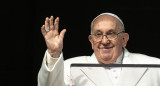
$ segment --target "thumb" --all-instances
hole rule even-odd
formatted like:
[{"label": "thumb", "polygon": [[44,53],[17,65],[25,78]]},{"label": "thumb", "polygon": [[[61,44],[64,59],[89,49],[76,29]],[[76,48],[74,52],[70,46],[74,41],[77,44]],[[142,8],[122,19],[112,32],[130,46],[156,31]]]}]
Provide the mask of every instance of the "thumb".
[{"label": "thumb", "polygon": [[63,41],[64,36],[66,32],[66,29],[63,29],[60,33],[60,37]]}]

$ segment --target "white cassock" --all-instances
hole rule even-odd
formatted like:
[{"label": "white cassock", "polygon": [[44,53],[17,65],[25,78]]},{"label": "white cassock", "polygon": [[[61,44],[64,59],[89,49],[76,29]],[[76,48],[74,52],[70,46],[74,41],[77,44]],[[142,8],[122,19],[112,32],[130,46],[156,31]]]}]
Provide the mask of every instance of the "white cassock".
[{"label": "white cassock", "polygon": [[[63,57],[62,53],[58,59],[52,59],[49,54],[46,52],[43,60],[41,68],[38,75],[38,86],[83,86],[160,86],[160,68],[154,69],[156,68],[129,68],[113,69],[108,69],[101,67],[97,69],[98,68],[92,67],[86,67],[82,68],[71,74],[74,74],[74,76],[71,75],[70,66],[73,63],[85,63],[89,64],[89,63],[93,64],[93,63],[97,64],[98,62],[96,58],[94,53],[90,56],[81,56],[68,59],[64,61],[63,58]],[[160,59],[153,57],[152,57],[145,55],[135,53],[131,53],[125,49],[124,52],[123,64],[160,64]],[[51,59],[53,60],[51,62],[45,60]],[[46,63],[46,62],[48,62],[48,67]],[[114,74],[115,71],[119,71],[115,73]]]}]

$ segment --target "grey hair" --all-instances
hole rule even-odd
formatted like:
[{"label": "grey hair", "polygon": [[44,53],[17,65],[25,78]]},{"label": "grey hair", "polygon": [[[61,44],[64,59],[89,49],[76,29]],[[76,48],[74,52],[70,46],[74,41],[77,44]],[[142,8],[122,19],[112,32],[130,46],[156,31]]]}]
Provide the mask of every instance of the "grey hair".
[{"label": "grey hair", "polygon": [[125,31],[124,24],[122,20],[115,14],[107,12],[106,13],[102,13],[100,14],[92,20],[91,25],[91,33],[92,35],[92,30],[93,22],[99,17],[103,15],[109,15],[113,17],[114,17],[119,20],[119,21],[122,25],[120,26],[122,26],[122,30]]}]

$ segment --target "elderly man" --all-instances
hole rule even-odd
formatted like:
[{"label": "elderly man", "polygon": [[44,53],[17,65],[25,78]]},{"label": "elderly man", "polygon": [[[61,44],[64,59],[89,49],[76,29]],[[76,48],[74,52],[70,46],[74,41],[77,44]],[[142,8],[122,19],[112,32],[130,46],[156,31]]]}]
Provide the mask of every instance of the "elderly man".
[{"label": "elderly man", "polygon": [[[160,86],[160,70],[154,71],[153,71],[148,68],[136,69],[131,69],[113,68],[101,68],[97,70],[95,69],[97,68],[83,68],[76,72],[78,76],[73,78],[71,73],[70,75],[70,65],[73,63],[86,63],[91,64],[89,63],[100,64],[158,64],[160,63],[160,59],[154,57],[150,57],[145,55],[133,53],[131,53],[125,48],[129,39],[129,34],[125,32],[124,25],[121,19],[116,15],[112,13],[103,13],[99,15],[94,19],[93,20],[91,24],[91,35],[87,36],[92,46],[92,48],[94,52],[91,56],[83,56],[75,57],[68,59],[65,62],[63,59],[62,49],[63,47],[63,40],[66,29],[63,29],[59,35],[58,30],[59,18],[56,18],[54,22],[53,21],[53,16],[49,17],[51,18],[46,18],[45,23],[41,28],[42,33],[46,42],[47,48],[48,48],[45,54],[43,61],[42,66],[39,72],[38,79],[38,86],[74,86],[72,85],[79,86]],[[77,77],[80,76],[82,77]]]}]

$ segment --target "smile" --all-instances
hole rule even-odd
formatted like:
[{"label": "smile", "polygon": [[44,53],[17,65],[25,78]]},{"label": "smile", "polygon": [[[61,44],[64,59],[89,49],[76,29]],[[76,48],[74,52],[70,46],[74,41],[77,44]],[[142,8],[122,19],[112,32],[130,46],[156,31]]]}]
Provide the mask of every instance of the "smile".
[{"label": "smile", "polygon": [[113,49],[113,47],[103,47],[99,49],[103,51],[103,52],[107,52]]}]

